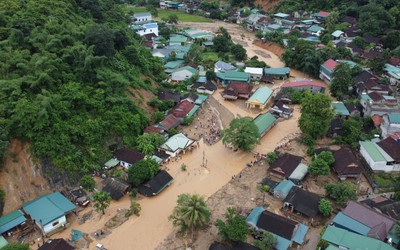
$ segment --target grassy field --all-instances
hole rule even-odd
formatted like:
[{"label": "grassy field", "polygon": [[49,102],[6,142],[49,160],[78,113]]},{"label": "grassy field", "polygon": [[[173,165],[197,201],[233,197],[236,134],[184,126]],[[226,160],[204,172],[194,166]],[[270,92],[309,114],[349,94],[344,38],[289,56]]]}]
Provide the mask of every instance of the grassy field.
[{"label": "grassy field", "polygon": [[[212,22],[212,20],[201,16],[188,14],[178,11],[166,9],[157,9],[158,11],[158,18],[163,19],[161,18],[167,17],[172,14],[176,14],[178,17],[178,21],[181,22]],[[130,9],[134,11],[135,12],[146,12],[146,9],[142,7],[131,7]]]},{"label": "grassy field", "polygon": [[205,52],[204,54],[203,52],[202,59],[204,61],[217,61],[219,60],[218,55],[216,52]]}]

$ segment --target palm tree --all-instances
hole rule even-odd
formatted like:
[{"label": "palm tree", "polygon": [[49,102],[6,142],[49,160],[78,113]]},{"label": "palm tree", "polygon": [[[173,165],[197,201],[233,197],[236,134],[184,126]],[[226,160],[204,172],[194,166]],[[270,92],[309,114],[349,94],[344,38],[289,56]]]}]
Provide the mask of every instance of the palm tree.
[{"label": "palm tree", "polygon": [[210,222],[211,213],[204,200],[204,198],[196,194],[192,195],[188,194],[182,194],[178,196],[177,205],[174,209],[172,214],[169,216],[169,220],[173,221],[174,226],[180,226],[182,231],[191,230],[191,237],[193,241],[194,232],[196,229],[206,225]]}]

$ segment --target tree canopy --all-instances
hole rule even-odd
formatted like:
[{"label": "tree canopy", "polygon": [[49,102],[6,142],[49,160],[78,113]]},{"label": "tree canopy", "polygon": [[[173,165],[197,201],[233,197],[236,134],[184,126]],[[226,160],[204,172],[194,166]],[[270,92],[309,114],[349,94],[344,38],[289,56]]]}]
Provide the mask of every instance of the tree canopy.
[{"label": "tree canopy", "polygon": [[346,63],[338,63],[338,64],[334,70],[333,74],[333,78],[331,82],[330,87],[331,94],[335,97],[342,97],[349,94],[349,88],[353,82],[352,73],[351,67]]},{"label": "tree canopy", "polygon": [[238,241],[242,242],[246,240],[249,229],[244,218],[237,215],[236,212],[235,208],[231,207],[229,207],[226,212],[224,216],[225,218],[225,222],[218,218],[215,224],[218,229],[219,229],[219,233],[218,234],[226,240],[229,240],[238,242]]},{"label": "tree canopy", "polygon": [[318,206],[320,213],[326,217],[330,216],[332,214],[333,208],[331,202],[325,199],[321,199],[319,203],[319,206]]},{"label": "tree canopy", "polygon": [[155,160],[151,159],[144,159],[134,164],[129,168],[128,173],[128,180],[135,186],[137,186],[144,182],[149,180],[155,176],[159,170],[159,165]]},{"label": "tree canopy", "polygon": [[229,128],[222,131],[223,142],[231,144],[233,147],[241,149],[247,152],[251,151],[255,147],[259,140],[258,129],[250,117],[245,117],[243,118],[237,118],[231,121]]},{"label": "tree canopy", "polygon": [[210,221],[211,216],[211,212],[205,203],[204,198],[196,194],[192,195],[188,194],[182,194],[178,196],[177,204],[173,210],[172,214],[169,216],[169,220],[172,220],[174,226],[179,226],[182,232],[190,230],[193,238],[194,232],[195,230],[207,225]]},{"label": "tree canopy", "polygon": [[301,102],[301,116],[299,120],[299,126],[302,132],[309,135],[315,139],[321,137],[325,135],[329,127],[331,121],[334,115],[332,109],[330,105],[331,101],[330,97],[321,93],[315,94],[311,94],[310,92],[306,92]]},{"label": "tree canopy", "polygon": [[105,214],[105,209],[109,206],[111,201],[111,198],[110,194],[104,191],[99,191],[95,193],[93,197],[94,206],[97,212],[102,212],[102,214]]},{"label": "tree canopy", "polygon": [[357,198],[356,191],[354,185],[350,183],[345,182],[342,182],[338,183],[330,183],[325,185],[324,187],[327,194],[336,201],[337,205],[341,206],[345,205],[348,200],[356,200]]},{"label": "tree canopy", "polygon": [[139,88],[152,88],[141,79],[140,74],[159,76],[162,71],[162,65],[159,59],[153,58],[148,50],[141,46],[137,37],[128,26],[130,20],[112,0],[92,1],[56,0],[51,1],[39,0],[18,1],[4,0],[0,2],[1,15],[0,20],[2,27],[0,49],[0,98],[2,102],[0,109],[0,153],[4,153],[6,146],[3,142],[13,138],[30,141],[33,154],[38,159],[50,159],[55,166],[65,170],[86,173],[99,167],[101,163],[111,156],[107,146],[118,141],[134,147],[135,137],[140,134],[148,122],[145,112],[132,101],[126,94],[129,87]]}]

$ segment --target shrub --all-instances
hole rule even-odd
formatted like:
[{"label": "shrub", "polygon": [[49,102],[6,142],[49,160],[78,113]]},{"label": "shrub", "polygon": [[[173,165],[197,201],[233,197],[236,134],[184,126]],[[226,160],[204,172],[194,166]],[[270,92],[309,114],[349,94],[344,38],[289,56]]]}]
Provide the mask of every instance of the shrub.
[{"label": "shrub", "polygon": [[89,175],[84,175],[81,179],[80,183],[83,188],[89,191],[93,191],[93,190],[95,186],[95,182],[91,176]]},{"label": "shrub", "polygon": [[187,169],[187,165],[183,163],[182,165],[181,163],[181,169],[182,171],[186,171]]},{"label": "shrub", "polygon": [[278,155],[274,152],[269,152],[267,155],[267,161],[270,165],[271,164],[277,160],[278,159]]}]

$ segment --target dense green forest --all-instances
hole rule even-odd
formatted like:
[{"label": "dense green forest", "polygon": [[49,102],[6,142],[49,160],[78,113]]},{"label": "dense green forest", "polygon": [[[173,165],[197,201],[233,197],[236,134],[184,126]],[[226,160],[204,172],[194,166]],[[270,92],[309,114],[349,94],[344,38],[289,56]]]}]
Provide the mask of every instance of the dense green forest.
[{"label": "dense green forest", "polygon": [[31,151],[36,159],[50,159],[56,167],[70,171],[88,172],[98,167],[99,163],[111,156],[108,146],[116,143],[130,145],[148,123],[148,119],[144,111],[128,97],[128,93],[142,88],[151,89],[150,80],[142,80],[145,74],[157,79],[163,65],[146,49],[140,45],[140,40],[128,27],[130,19],[113,0],[1,0],[0,7],[0,156],[6,153],[8,143],[11,138],[17,138],[31,143]]}]

